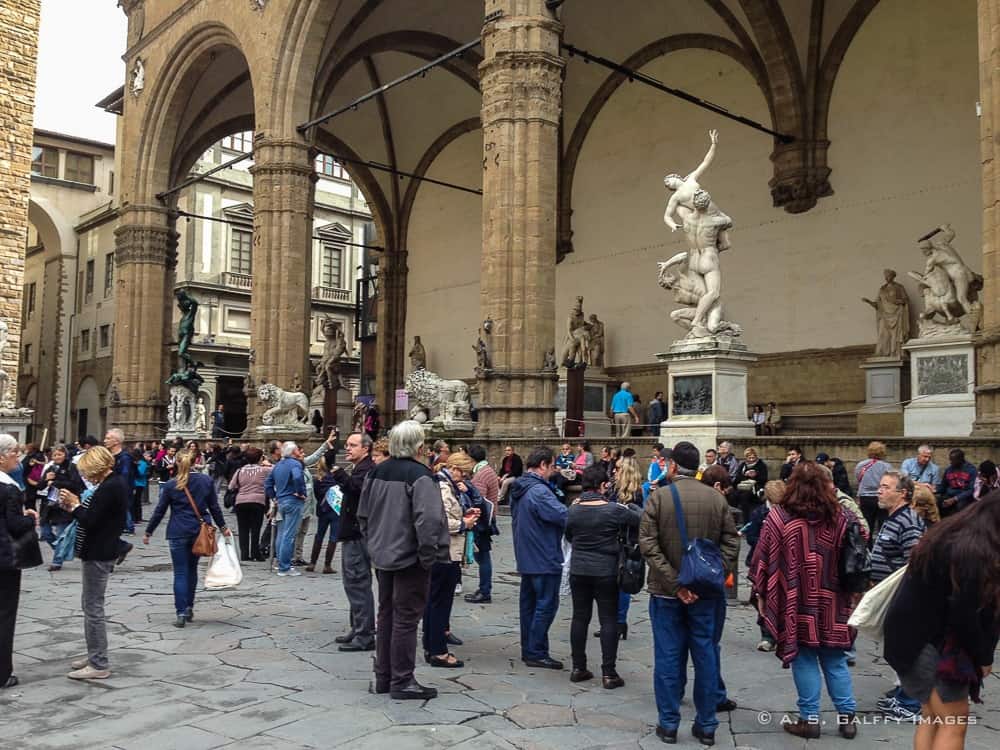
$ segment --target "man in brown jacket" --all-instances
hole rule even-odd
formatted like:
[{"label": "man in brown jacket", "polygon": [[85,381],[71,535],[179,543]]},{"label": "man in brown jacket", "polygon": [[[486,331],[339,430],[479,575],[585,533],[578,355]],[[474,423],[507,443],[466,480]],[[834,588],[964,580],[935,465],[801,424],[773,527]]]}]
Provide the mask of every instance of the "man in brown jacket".
[{"label": "man in brown jacket", "polygon": [[649,565],[648,586],[654,645],[654,687],[658,713],[657,736],[666,743],[675,743],[680,719],[679,707],[685,688],[687,655],[689,650],[695,669],[694,698],[697,713],[691,732],[705,745],[712,745],[718,722],[716,712],[719,703],[720,671],[718,643],[725,612],[725,599],[702,599],[692,592],[678,585],[677,579],[684,551],[676,515],[672,486],[676,489],[686,522],[688,542],[701,537],[719,546],[727,572],[735,569],[739,548],[738,534],[726,500],[719,492],[694,479],[701,459],[698,449],[689,442],[680,442],[673,449],[668,474],[671,484],[656,489],[647,501],[639,532],[640,548]]}]

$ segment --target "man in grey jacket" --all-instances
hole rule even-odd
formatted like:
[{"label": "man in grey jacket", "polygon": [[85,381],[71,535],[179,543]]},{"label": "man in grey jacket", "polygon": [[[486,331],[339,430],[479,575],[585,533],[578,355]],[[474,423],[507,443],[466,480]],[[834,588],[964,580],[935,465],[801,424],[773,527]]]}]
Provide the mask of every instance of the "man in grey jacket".
[{"label": "man in grey jacket", "polygon": [[449,560],[450,540],[441,493],[432,473],[420,460],[424,442],[423,428],[418,422],[407,420],[395,426],[389,434],[389,458],[370,471],[365,481],[357,516],[377,576],[379,592],[373,693],[389,693],[393,699],[427,700],[437,696],[437,689],[420,685],[413,676],[417,642],[417,628],[426,606],[430,571],[435,561]]}]

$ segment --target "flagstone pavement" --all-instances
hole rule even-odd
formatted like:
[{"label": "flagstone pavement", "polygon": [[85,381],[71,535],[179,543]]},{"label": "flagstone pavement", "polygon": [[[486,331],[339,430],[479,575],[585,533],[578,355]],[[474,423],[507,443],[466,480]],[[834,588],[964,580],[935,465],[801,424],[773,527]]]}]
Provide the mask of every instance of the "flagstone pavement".
[{"label": "flagstone pavement", "polygon": [[[645,593],[632,601],[629,638],[621,643],[618,668],[627,685],[615,691],[602,690],[599,681],[571,685],[567,673],[527,668],[519,660],[516,578],[508,523],[496,547],[494,600],[491,605],[470,605],[457,596],[451,627],[466,643],[454,650],[466,662],[463,669],[447,670],[418,665],[417,679],[440,690],[437,700],[398,702],[368,693],[371,653],[339,654],[333,637],[346,630],[347,609],[339,574],[276,578],[263,563],[248,564],[238,590],[198,593],[193,624],[174,629],[169,556],[161,534],[145,549],[141,544],[111,578],[108,601],[112,678],[84,685],[67,679],[68,662],[83,652],[78,562],[53,575],[41,567],[25,573],[15,643],[15,670],[22,684],[0,694],[0,748],[162,750],[348,748],[407,750],[521,748],[525,750],[659,747],[652,687],[652,651]],[[734,602],[729,611],[723,646],[724,676],[739,709],[720,716],[716,747],[774,749],[843,745],[828,697],[823,698],[825,724],[822,740],[807,742],[784,734],[779,723],[784,715],[795,716],[795,693],[790,672],[772,655],[753,650],[759,635],[751,608]],[[891,684],[891,676],[874,643],[862,640],[853,674],[855,693],[865,722],[851,748],[904,748],[912,745],[912,724],[879,723],[874,703]],[[1000,748],[1000,681],[991,675],[969,731],[967,747],[984,750]],[[564,597],[550,635],[552,655],[568,662],[570,602]],[[684,703],[679,745],[697,747],[689,732],[693,711],[689,694]],[[587,646],[595,672],[600,663],[599,643],[593,638]],[[465,593],[474,590],[475,568],[465,574]]]}]

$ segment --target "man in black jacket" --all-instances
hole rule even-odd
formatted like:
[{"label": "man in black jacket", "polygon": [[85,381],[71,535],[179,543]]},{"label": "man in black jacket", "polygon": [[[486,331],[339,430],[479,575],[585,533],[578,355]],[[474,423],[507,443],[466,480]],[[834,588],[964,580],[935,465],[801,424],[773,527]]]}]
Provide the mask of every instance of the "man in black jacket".
[{"label": "man in black jacket", "polygon": [[371,560],[357,518],[357,513],[365,478],[374,465],[370,455],[373,440],[365,433],[351,433],[345,444],[346,459],[354,466],[349,475],[340,468],[334,475],[343,491],[338,538],[342,552],[342,575],[344,588],[350,607],[350,631],[335,638],[341,652],[373,651],[375,647],[375,614],[371,574]]}]

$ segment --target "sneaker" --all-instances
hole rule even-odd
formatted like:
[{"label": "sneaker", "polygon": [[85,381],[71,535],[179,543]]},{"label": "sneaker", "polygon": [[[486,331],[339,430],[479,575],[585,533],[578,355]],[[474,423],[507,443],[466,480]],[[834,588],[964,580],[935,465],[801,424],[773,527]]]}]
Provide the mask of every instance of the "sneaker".
[{"label": "sneaker", "polygon": [[56,572],[61,570],[62,569],[62,565],[58,564],[50,564],[47,569],[50,572]]},{"label": "sneaker", "polygon": [[85,668],[89,663],[89,658],[86,657],[72,661],[70,665],[73,670],[79,670]]},{"label": "sneaker", "polygon": [[890,710],[897,701],[896,693],[895,691],[878,700],[875,707],[880,711]]},{"label": "sneaker", "polygon": [[459,583],[455,586],[454,594],[459,596],[462,592],[462,585],[463,584]]},{"label": "sneaker", "polygon": [[278,571],[277,575],[280,577],[291,577],[300,576],[303,574],[293,567],[286,571]]},{"label": "sneaker", "polygon": [[891,707],[885,708],[879,707],[883,714],[888,718],[894,719],[898,721],[914,721],[918,719],[920,715],[919,711],[914,711],[908,708],[898,701],[898,699],[893,698]]},{"label": "sneaker", "polygon": [[767,639],[763,639],[756,645],[756,650],[763,652],[773,652],[776,647],[776,643]]},{"label": "sneaker", "polygon": [[99,670],[89,664],[80,669],[71,672],[67,674],[68,679],[79,680],[102,679],[107,679],[111,674],[110,670]]}]

